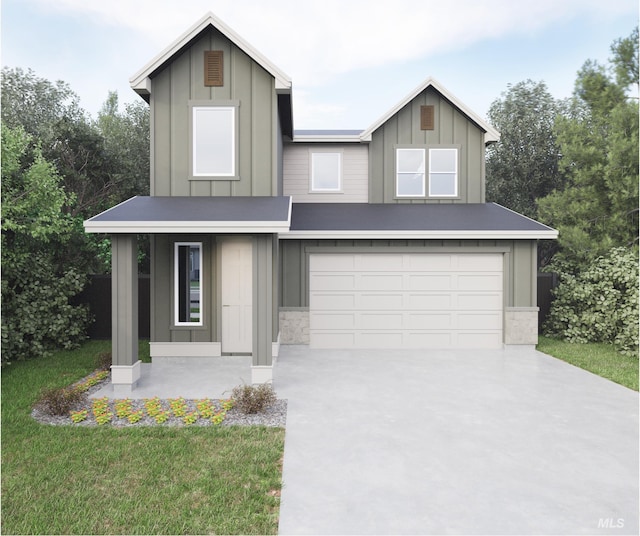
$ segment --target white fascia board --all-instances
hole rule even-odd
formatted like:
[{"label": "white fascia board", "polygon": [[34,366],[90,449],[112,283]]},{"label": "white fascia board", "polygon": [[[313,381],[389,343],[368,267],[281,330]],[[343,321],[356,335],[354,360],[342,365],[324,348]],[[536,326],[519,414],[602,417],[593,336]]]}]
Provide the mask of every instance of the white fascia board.
[{"label": "white fascia board", "polygon": [[374,239],[462,239],[527,239],[531,240],[540,239],[557,239],[558,231],[550,229],[546,231],[479,231],[475,230],[437,231],[422,231],[418,230],[408,231],[291,231],[278,235],[282,239],[328,239],[332,240],[343,239],[363,239],[367,240]]},{"label": "white fascia board", "polygon": [[362,141],[360,135],[294,135],[293,142],[296,143],[316,142],[333,143],[361,143]]},{"label": "white fascia board", "polygon": [[256,221],[218,221],[214,222],[208,221],[93,221],[89,220],[84,222],[85,233],[114,234],[164,234],[187,233],[230,233],[234,234],[245,233],[255,234],[260,233],[285,233],[289,231],[289,222],[271,221],[264,222]]},{"label": "white fascia board", "polygon": [[500,133],[464,104],[433,77],[429,77],[394,107],[382,116],[360,135],[361,141],[371,141],[372,133],[381,126],[423,91],[430,86],[432,87],[450,101],[467,116],[485,131],[485,143],[496,142],[500,139]]},{"label": "white fascia board", "polygon": [[205,15],[177,39],[130,78],[130,87],[140,94],[150,93],[150,84],[149,75],[159,68],[209,25],[213,26],[264,68],[275,78],[275,89],[280,90],[290,90],[292,85],[290,77],[272,63],[256,49],[212,13],[210,12]]}]

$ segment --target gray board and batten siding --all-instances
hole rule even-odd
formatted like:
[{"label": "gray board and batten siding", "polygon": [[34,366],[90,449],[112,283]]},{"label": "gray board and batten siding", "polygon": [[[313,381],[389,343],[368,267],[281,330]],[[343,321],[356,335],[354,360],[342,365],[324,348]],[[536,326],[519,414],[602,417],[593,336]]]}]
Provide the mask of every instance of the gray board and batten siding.
[{"label": "gray board and batten siding", "polygon": [[532,240],[397,240],[375,239],[377,240],[281,240],[280,245],[280,279],[279,288],[281,309],[309,308],[309,290],[309,255],[316,253],[408,253],[501,253],[505,255],[504,270],[504,307],[520,307],[527,308],[536,306],[537,282],[537,242]]},{"label": "gray board and batten siding", "polygon": [[[278,170],[277,159],[279,130],[277,100],[273,76],[215,28],[209,27],[168,63],[151,75],[152,87],[150,104],[151,110],[151,196],[274,196],[278,194]],[[191,140],[190,123],[191,106],[204,104],[237,105],[236,144],[237,179],[190,177]],[[223,66],[224,84],[220,87],[206,87],[204,81],[204,53],[209,50],[222,50],[224,59]]]},{"label": "gray board and batten siding", "polygon": [[[373,132],[369,150],[369,203],[485,203],[484,185],[485,147],[483,130],[462,113],[459,109],[432,87],[428,87]],[[459,194],[457,198],[443,199],[398,199],[395,194],[395,151],[397,147],[413,147],[422,147],[459,147]],[[434,106],[434,130],[421,130],[421,106]]]}]

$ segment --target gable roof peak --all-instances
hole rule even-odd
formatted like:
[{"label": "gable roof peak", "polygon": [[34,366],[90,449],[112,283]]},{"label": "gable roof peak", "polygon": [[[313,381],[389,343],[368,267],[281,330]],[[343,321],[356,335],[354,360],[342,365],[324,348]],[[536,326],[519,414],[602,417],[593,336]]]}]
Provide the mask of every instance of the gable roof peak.
[{"label": "gable roof peak", "polygon": [[363,131],[360,137],[361,141],[371,141],[372,134],[376,130],[416,97],[429,87],[432,87],[450,102],[479,127],[485,132],[485,144],[499,141],[500,136],[499,132],[456,97],[439,82],[434,77],[430,76],[418,86],[394,107],[388,111],[367,129]]},{"label": "gable roof peak", "polygon": [[208,12],[172,43],[130,78],[130,85],[134,91],[143,96],[150,94],[150,75],[161,67],[205,29],[211,26],[219,31],[239,48],[260,65],[275,78],[275,88],[280,92],[290,92],[292,84],[290,77],[276,66],[254,47],[216,16],[212,12]]}]

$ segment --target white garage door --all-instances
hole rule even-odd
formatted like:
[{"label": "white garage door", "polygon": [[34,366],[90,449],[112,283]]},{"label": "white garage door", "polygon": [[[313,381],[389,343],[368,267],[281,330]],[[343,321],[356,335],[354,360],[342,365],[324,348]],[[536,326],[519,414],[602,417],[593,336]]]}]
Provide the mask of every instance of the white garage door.
[{"label": "white garage door", "polygon": [[310,258],[310,346],[317,348],[499,348],[502,344],[503,278],[503,259],[501,254],[312,254]]}]

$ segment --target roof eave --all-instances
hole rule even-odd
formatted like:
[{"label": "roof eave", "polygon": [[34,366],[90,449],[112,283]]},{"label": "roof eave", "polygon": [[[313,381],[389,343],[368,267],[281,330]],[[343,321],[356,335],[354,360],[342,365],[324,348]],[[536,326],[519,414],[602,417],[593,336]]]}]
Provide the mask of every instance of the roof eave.
[{"label": "roof eave", "polygon": [[159,69],[201,32],[210,25],[217,29],[270,73],[275,79],[275,88],[277,92],[290,92],[292,85],[290,77],[271,62],[254,47],[217,17],[213,13],[209,12],[198,21],[130,78],[130,87],[140,95],[148,95],[150,91],[150,75]]},{"label": "roof eave", "polygon": [[319,135],[298,135],[294,134],[293,141],[295,143],[309,143],[313,142],[336,143],[361,143],[360,135],[325,135],[327,136]]},{"label": "roof eave", "polygon": [[371,141],[372,133],[386,122],[423,91],[431,86],[459,109],[480,128],[485,132],[485,144],[496,142],[500,139],[500,133],[463,103],[433,77],[429,77],[417,87],[395,106],[389,110],[360,135],[360,140],[366,142]]},{"label": "roof eave", "polygon": [[171,221],[129,221],[107,222],[86,220],[84,224],[85,232],[93,234],[164,234],[187,233],[217,233],[240,234],[244,233],[257,234],[277,234],[289,232],[289,224],[286,220],[277,222],[271,221],[264,222],[256,221]]},{"label": "roof eave", "polygon": [[497,230],[484,231],[480,230],[395,230],[391,231],[383,230],[291,230],[279,237],[283,239],[405,239],[450,239],[454,240],[469,239],[516,239],[523,240],[556,239],[559,232],[550,228],[549,230],[526,231],[515,230],[511,231]]}]

